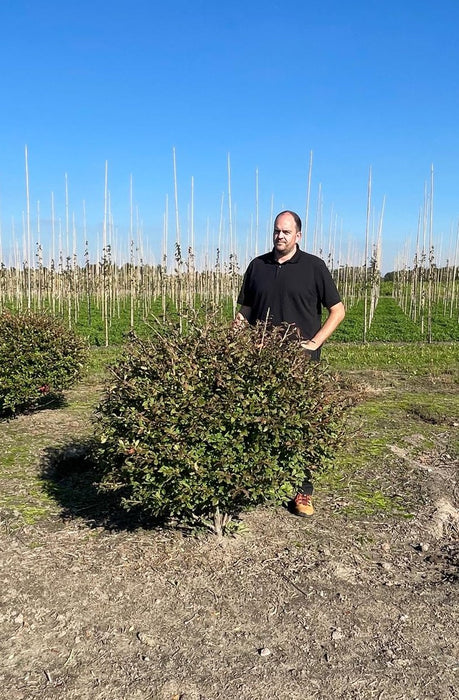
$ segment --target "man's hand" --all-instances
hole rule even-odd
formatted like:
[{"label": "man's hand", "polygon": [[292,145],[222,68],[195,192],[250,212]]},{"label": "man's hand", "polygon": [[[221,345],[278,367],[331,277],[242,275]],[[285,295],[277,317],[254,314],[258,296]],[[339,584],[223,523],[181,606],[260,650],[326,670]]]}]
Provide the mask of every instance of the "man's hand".
[{"label": "man's hand", "polygon": [[236,315],[233,321],[233,328],[240,328],[244,326],[248,322],[247,320],[250,314],[251,309],[247,306],[241,306],[239,311]]},{"label": "man's hand", "polygon": [[235,317],[232,324],[233,328],[237,329],[241,328],[245,325],[247,324],[247,319],[239,312],[238,312]]},{"label": "man's hand", "polygon": [[309,340],[305,341],[302,341],[300,344],[302,349],[308,352],[312,352],[316,351],[319,347],[319,345],[313,340]]}]

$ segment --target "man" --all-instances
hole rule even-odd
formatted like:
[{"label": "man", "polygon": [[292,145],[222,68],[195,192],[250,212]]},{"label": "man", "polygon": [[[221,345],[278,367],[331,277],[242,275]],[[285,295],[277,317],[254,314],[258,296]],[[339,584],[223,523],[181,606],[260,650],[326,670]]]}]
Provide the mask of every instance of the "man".
[{"label": "man", "polygon": [[[252,260],[247,269],[238,299],[240,309],[235,318],[235,324],[239,325],[247,321],[253,325],[259,320],[263,321],[267,319],[273,327],[286,323],[295,325],[303,340],[301,345],[314,359],[319,360],[322,345],[344,319],[345,311],[335,284],[323,260],[315,256],[300,250],[299,245],[301,238],[301,219],[295,212],[287,210],[278,214],[274,222],[273,239],[273,250]],[[310,516],[314,512],[312,501],[313,486],[308,478],[303,483],[292,504],[294,512],[301,516]],[[323,325],[321,323],[322,306],[328,309],[328,316]]]}]

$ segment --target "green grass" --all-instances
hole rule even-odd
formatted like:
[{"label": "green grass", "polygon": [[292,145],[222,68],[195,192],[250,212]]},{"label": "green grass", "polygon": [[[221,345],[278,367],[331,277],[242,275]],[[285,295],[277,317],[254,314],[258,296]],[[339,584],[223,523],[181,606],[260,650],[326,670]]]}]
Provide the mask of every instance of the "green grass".
[{"label": "green grass", "polygon": [[[364,326],[363,322],[364,314],[364,303],[362,299],[346,309],[346,315],[344,320],[341,325],[337,328],[333,335],[333,342],[346,342],[361,341],[363,338]],[[323,312],[323,320],[325,320],[327,316],[327,312]]]},{"label": "green grass", "polygon": [[378,302],[375,311],[371,326],[368,332],[368,341],[387,341],[391,342],[410,341],[418,341],[422,340],[421,330],[419,326],[413,323],[403,311],[394,298],[390,297],[381,297]]},{"label": "green grass", "polygon": [[[87,339],[89,345],[93,347],[105,347],[106,343],[105,330],[105,322],[103,318],[99,298],[92,298],[89,307],[85,298],[79,301],[77,312],[75,318],[75,309],[72,305],[70,316],[70,322],[75,332]],[[119,346],[126,342],[131,329],[131,320],[130,297],[125,297],[120,303],[113,306],[108,324],[108,337],[110,346]],[[162,318],[163,314],[162,301],[161,297],[148,299],[148,307],[136,300],[134,311],[134,330],[137,335],[143,336],[149,333],[148,323],[153,317]],[[220,313],[230,322],[233,317],[233,307],[231,298],[222,299],[219,307]],[[169,298],[166,303],[166,314],[169,319],[177,320],[178,316],[177,308]],[[61,310],[56,309],[55,315],[68,327],[69,321],[68,305],[64,304]],[[199,309],[202,304],[201,298],[197,294],[194,300],[194,308]],[[51,312],[49,304],[44,302],[42,311]],[[17,307],[11,304],[6,304],[5,308],[15,311]],[[27,309],[27,303],[25,299],[20,309]]]},{"label": "green grass", "polygon": [[415,376],[429,376],[434,377],[442,375],[450,376],[457,379],[459,367],[459,343],[437,343],[433,344],[419,343],[356,343],[340,344],[330,341],[323,349],[323,358],[337,369],[358,371],[365,370],[382,371],[405,376],[409,378]]},{"label": "green grass", "polygon": [[[419,483],[422,479],[414,466],[422,454],[433,450],[445,441],[445,434],[450,434],[444,447],[456,456],[459,452],[457,424],[459,406],[456,396],[425,389],[419,391],[402,393],[392,390],[358,405],[350,413],[348,425],[348,442],[342,449],[338,450],[333,468],[318,475],[315,480],[317,493],[332,495],[332,500],[340,504],[338,511],[342,515],[355,517],[372,516],[391,516],[411,517],[419,506]],[[393,450],[393,446],[406,454],[407,458],[403,459]]]},{"label": "green grass", "polygon": [[92,347],[90,352],[89,361],[85,376],[90,378],[91,381],[100,382],[106,377],[107,370],[107,366],[113,362],[119,355],[122,350],[121,346],[110,346],[108,347]]},{"label": "green grass", "polygon": [[[403,311],[392,296],[380,295],[372,323],[367,335],[367,341],[402,342],[424,341],[427,337],[427,319],[424,319],[424,330],[422,334],[420,321],[414,323]],[[79,301],[76,320],[74,306],[72,306],[70,316],[73,327],[80,334],[86,338],[91,346],[105,346],[105,326],[100,307],[100,299],[92,298],[89,307],[85,297]],[[457,310],[451,315],[441,302],[432,305],[432,341],[437,342],[459,341],[459,328]],[[345,320],[334,333],[333,338],[334,342],[359,342],[363,340],[364,301],[361,299],[346,309]],[[130,328],[130,298],[128,296],[113,306],[108,331],[110,345],[120,345],[126,341]],[[148,309],[136,299],[134,313],[134,329],[137,334],[142,335],[149,332],[145,320],[152,316],[162,317],[162,302],[160,297],[148,299]],[[221,300],[219,308],[222,316],[230,322],[233,316],[233,306],[231,298]],[[171,318],[177,318],[177,309],[169,298],[166,305],[167,314]],[[68,309],[65,305],[58,315],[67,326],[69,318]],[[202,299],[197,295],[194,301],[195,308],[201,307]],[[26,300],[21,308],[27,308]]]},{"label": "green grass", "polygon": [[[372,342],[388,342],[393,343],[427,341],[427,326],[426,311],[424,315],[424,330],[422,330],[420,319],[415,323],[404,312],[392,296],[380,296],[371,325],[367,333],[367,341]],[[459,327],[457,315],[457,310],[451,317],[448,310],[445,311],[443,304],[434,304],[431,311],[432,317],[431,331],[433,342],[449,342],[459,340]],[[333,335],[333,342],[359,342],[363,340],[364,301],[362,299],[346,309],[346,317]],[[323,319],[328,315],[324,310]]]},{"label": "green grass", "polygon": [[457,310],[450,315],[449,306],[446,312],[443,304],[437,304],[433,306],[432,313],[432,336],[434,339],[439,341],[452,339],[458,341],[459,339],[459,329],[458,314]]},{"label": "green grass", "polygon": [[93,348],[90,353],[90,359],[86,376],[76,387],[66,392],[66,401],[63,407],[36,412],[29,415],[22,415],[10,420],[0,420],[0,443],[2,447],[0,458],[0,520],[13,520],[18,524],[32,524],[47,517],[55,517],[59,511],[59,506],[53,498],[49,489],[44,488],[41,476],[43,458],[47,451],[57,449],[68,443],[80,441],[90,435],[92,430],[91,417],[100,397],[103,381],[107,371],[107,363],[113,361],[120,348]]}]

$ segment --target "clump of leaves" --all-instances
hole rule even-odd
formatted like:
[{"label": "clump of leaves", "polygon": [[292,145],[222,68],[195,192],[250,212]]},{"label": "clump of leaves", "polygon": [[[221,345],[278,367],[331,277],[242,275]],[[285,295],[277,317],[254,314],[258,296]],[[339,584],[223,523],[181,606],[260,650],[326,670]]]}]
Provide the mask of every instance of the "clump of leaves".
[{"label": "clump of leaves", "polygon": [[60,398],[64,389],[72,385],[78,378],[87,359],[87,351],[84,341],[55,318],[50,315],[30,312],[22,313],[13,313],[6,311],[0,314],[0,415],[9,416],[21,411],[33,409],[42,404],[53,402]]},{"label": "clump of leaves", "polygon": [[241,510],[266,501],[280,503],[293,493],[310,469],[318,469],[329,463],[343,434],[343,415],[350,398],[341,390],[336,377],[324,366],[311,360],[289,328],[279,328],[268,331],[261,325],[235,330],[212,318],[200,322],[190,315],[182,325],[182,333],[178,326],[155,324],[149,339],[132,338],[120,360],[110,368],[112,377],[97,413],[97,457],[105,472],[104,483],[124,492],[123,504],[127,508],[139,508],[155,518],[176,518],[198,524],[206,523],[219,533]]}]

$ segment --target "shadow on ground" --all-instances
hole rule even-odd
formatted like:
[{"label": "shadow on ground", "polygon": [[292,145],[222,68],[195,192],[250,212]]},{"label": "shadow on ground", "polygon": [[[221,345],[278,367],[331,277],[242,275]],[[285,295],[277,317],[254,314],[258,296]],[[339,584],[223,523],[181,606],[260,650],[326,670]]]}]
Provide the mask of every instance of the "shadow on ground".
[{"label": "shadow on ground", "polygon": [[62,393],[51,393],[40,398],[36,404],[31,406],[26,404],[17,406],[14,411],[7,408],[2,408],[0,411],[0,421],[10,421],[22,415],[28,415],[42,411],[49,410],[56,410],[64,408],[68,406],[68,401]]},{"label": "shadow on ground", "polygon": [[146,528],[165,527],[167,523],[147,516],[140,508],[127,511],[122,505],[123,490],[112,491],[105,489],[101,486],[103,470],[94,458],[91,440],[78,442],[72,442],[60,447],[49,447],[45,449],[41,464],[41,478],[43,490],[62,508],[61,514],[62,520],[82,519],[88,527],[103,527],[110,530],[124,530],[131,531],[141,527]]}]

